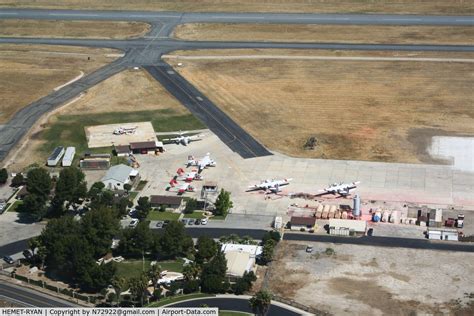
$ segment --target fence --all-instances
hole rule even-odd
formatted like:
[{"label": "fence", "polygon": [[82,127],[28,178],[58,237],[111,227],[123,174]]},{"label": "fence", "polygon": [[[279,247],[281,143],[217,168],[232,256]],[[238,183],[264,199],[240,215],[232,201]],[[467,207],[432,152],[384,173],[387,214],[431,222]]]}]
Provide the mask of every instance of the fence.
[{"label": "fence", "polygon": [[1,274],[9,276],[13,278],[24,282],[30,285],[37,286],[50,291],[54,292],[58,294],[62,294],[76,300],[94,304],[98,301],[96,296],[90,296],[82,294],[70,289],[65,288],[61,288],[50,284],[42,280],[38,280],[29,278],[23,275],[19,275],[15,273],[9,273],[5,271],[1,271],[0,270]]}]

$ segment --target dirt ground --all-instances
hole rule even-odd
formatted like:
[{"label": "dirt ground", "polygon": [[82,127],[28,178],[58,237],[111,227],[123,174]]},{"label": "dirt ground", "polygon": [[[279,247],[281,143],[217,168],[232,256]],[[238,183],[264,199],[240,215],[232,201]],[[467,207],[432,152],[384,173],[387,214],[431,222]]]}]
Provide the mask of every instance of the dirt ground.
[{"label": "dirt ground", "polygon": [[309,25],[279,24],[244,24],[222,23],[191,23],[179,25],[174,31],[173,36],[179,39],[190,40],[235,41],[311,42],[331,43],[335,42],[346,43],[373,43],[382,44],[386,43],[421,44],[447,44],[470,45],[474,36],[474,28],[470,27],[442,26],[372,26],[350,25]]},{"label": "dirt ground", "polygon": [[[434,135],[472,135],[474,131],[474,117],[472,81],[474,74],[474,62],[394,61],[338,60],[249,59],[237,60],[213,59],[193,60],[168,59],[171,64],[177,66],[178,60],[184,64],[176,69],[244,128],[269,148],[292,156],[318,158],[416,163],[421,162],[434,162],[426,153],[426,147]],[[317,145],[315,150],[305,150],[304,145],[310,137],[316,137]],[[411,53],[413,57],[424,56]],[[337,56],[349,56],[340,54],[332,53]],[[314,55],[318,56],[319,52],[315,50]]]},{"label": "dirt ground", "polygon": [[150,25],[145,23],[135,22],[105,21],[79,21],[33,20],[28,20],[9,19],[5,20],[0,20],[0,37],[27,37],[68,38],[87,38],[110,39],[122,39],[140,37],[147,33],[150,29]]},{"label": "dirt ground", "polygon": [[37,45],[0,45],[0,85],[2,89],[0,96],[0,124],[7,121],[20,109],[34,101],[52,92],[54,88],[64,84],[75,78],[89,73],[115,60],[120,52],[110,49],[57,46]]},{"label": "dirt ground", "polygon": [[214,12],[300,12],[308,13],[313,12],[338,13],[346,12],[355,13],[408,13],[431,14],[455,14],[468,15],[474,13],[474,2],[466,0],[395,0],[362,1],[358,0],[262,0],[258,1],[252,0],[243,0],[239,1],[227,0],[137,0],[133,1],[121,0],[105,0],[101,1],[91,0],[64,0],[60,1],[48,0],[25,0],[21,1],[13,0],[0,0],[0,7],[48,8],[61,9],[71,8],[75,9],[140,10],[148,10]]},{"label": "dirt ground", "polygon": [[[302,243],[283,241],[276,254],[276,260],[272,263],[269,281],[269,288],[275,294],[288,299],[292,299],[301,304],[336,315],[385,315],[448,314],[471,315],[474,311],[473,267],[471,263],[474,258],[474,254],[468,253],[373,247],[350,245],[339,245],[324,243],[311,243],[315,250],[310,254],[305,252],[306,243]],[[335,254],[326,254],[327,248],[333,248]]]},{"label": "dirt ground", "polygon": [[160,85],[144,71],[129,70],[120,73],[98,84],[60,108],[42,118],[32,130],[26,141],[23,141],[23,150],[21,155],[13,155],[9,160],[10,169],[19,171],[33,163],[42,163],[49,153],[40,150],[45,141],[40,135],[57,121],[59,116],[68,114],[73,115],[86,113],[93,114],[97,114],[115,112],[125,112],[166,109],[171,108],[178,113],[187,114],[188,112],[181,104]]}]

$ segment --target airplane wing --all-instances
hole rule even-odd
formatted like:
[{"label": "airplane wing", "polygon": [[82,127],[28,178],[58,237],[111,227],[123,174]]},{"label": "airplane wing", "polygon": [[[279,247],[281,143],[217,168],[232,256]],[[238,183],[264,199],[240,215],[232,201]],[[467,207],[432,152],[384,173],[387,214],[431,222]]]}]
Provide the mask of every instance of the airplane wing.
[{"label": "airplane wing", "polygon": [[246,191],[246,192],[250,192],[257,191],[264,189],[263,187],[256,185],[252,186],[249,186],[247,190]]}]

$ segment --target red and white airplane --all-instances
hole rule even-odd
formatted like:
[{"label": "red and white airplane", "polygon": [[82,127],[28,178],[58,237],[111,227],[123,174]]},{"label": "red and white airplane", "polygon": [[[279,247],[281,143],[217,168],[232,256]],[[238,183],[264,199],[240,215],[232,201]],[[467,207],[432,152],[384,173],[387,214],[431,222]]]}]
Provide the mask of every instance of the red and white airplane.
[{"label": "red and white airplane", "polygon": [[183,183],[185,184],[181,184],[178,188],[178,195],[181,195],[185,193],[186,192],[193,192],[195,191],[194,187],[191,184],[187,183]]},{"label": "red and white airplane", "polygon": [[249,187],[247,191],[248,192],[260,190],[263,190],[268,191],[272,193],[277,193],[281,191],[280,187],[284,186],[289,185],[291,180],[293,179],[290,178],[286,179],[269,179],[261,181],[261,183]]},{"label": "red and white airplane", "polygon": [[319,196],[323,195],[330,194],[336,195],[337,194],[343,197],[346,197],[350,195],[350,191],[356,189],[357,185],[361,183],[360,181],[354,181],[356,182],[346,183],[341,182],[339,183],[335,183],[330,185],[326,188],[322,190],[318,190],[323,193],[318,194]]},{"label": "red and white airplane", "polygon": [[198,169],[198,173],[201,173],[203,169],[207,168],[208,167],[214,167],[216,166],[216,162],[212,159],[210,157],[210,153],[207,153],[206,156],[205,156],[199,160],[195,159],[195,157],[193,156],[188,156],[188,158],[187,167],[192,166],[197,166],[199,170]]},{"label": "red and white airplane", "polygon": [[187,182],[192,182],[194,180],[201,180],[203,179],[201,175],[199,174],[197,170],[193,170],[192,172],[189,172],[184,175],[183,175],[181,179]]}]

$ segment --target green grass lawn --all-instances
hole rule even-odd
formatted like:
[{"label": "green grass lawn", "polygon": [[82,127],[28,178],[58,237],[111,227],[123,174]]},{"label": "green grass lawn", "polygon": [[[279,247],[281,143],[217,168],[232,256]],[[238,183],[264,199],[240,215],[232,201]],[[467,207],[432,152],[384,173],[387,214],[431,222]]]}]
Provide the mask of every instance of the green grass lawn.
[{"label": "green grass lawn", "polygon": [[187,300],[196,298],[213,297],[213,295],[206,294],[202,293],[195,293],[191,294],[185,295],[180,295],[168,298],[163,299],[157,302],[155,302],[147,306],[148,307],[159,307],[173,303],[174,303]]},{"label": "green grass lawn", "polygon": [[174,213],[167,211],[163,212],[157,211],[151,210],[153,211],[150,211],[147,217],[147,220],[154,221],[162,221],[167,220],[174,221],[179,219],[180,213]]},{"label": "green grass lawn", "polygon": [[47,142],[40,149],[43,154],[50,154],[53,149],[57,146],[75,146],[77,155],[81,155],[84,151],[89,151],[93,153],[101,152],[112,153],[112,147],[88,149],[84,128],[85,126],[146,121],[151,121],[156,132],[161,132],[192,129],[201,129],[205,126],[191,114],[183,115],[172,109],[164,109],[160,110],[130,112],[118,112],[94,114],[72,115],[60,115],[55,122],[40,134],[39,137]]},{"label": "green grass lawn", "polygon": [[[148,259],[144,259],[144,264],[142,260],[126,260],[116,264],[117,268],[117,276],[127,279],[134,277],[139,277],[143,271],[147,272],[149,270],[151,261]],[[172,261],[161,261],[157,264],[160,265],[162,270],[165,270],[177,272],[182,272],[184,262],[181,260],[176,260]]]},{"label": "green grass lawn", "polygon": [[135,191],[130,191],[129,194],[129,199],[130,201],[134,201],[134,200],[137,196],[139,192]]},{"label": "green grass lawn", "polygon": [[16,201],[8,208],[7,209],[8,212],[16,212],[18,207],[19,206],[24,203],[23,202],[23,201],[18,200]]},{"label": "green grass lawn", "polygon": [[204,213],[199,211],[195,211],[191,214],[184,214],[184,218],[188,218],[201,219],[205,218]]},{"label": "green grass lawn", "polygon": [[110,162],[112,166],[121,164],[128,165],[128,161],[126,157],[112,156]]},{"label": "green grass lawn", "polygon": [[138,184],[136,188],[136,190],[140,191],[143,190],[144,186],[145,187],[148,182],[149,181],[141,180]]}]

